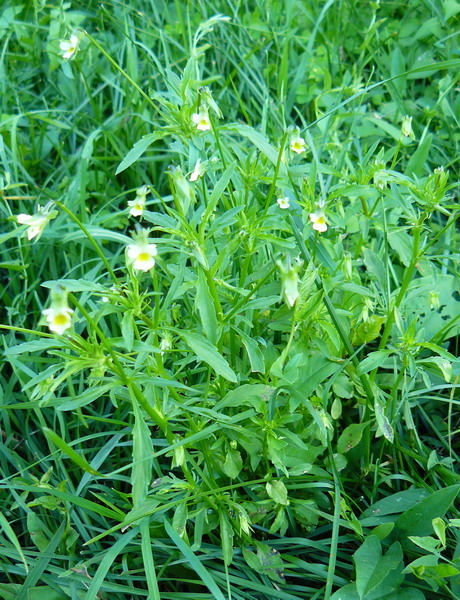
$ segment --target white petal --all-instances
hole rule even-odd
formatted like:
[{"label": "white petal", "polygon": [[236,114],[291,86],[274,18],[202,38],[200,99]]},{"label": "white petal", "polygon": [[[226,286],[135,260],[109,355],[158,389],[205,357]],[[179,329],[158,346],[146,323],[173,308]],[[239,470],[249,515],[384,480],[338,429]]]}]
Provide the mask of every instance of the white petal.
[{"label": "white petal", "polygon": [[156,244],[150,244],[147,246],[147,250],[151,257],[152,256],[156,256],[158,253]]},{"label": "white petal", "polygon": [[129,245],[127,249],[127,254],[129,258],[133,260],[136,259],[143,249],[136,245]]},{"label": "white petal", "polygon": [[33,216],[25,214],[19,214],[18,216],[17,214],[17,219],[18,223],[23,224],[28,224],[33,217]]},{"label": "white petal", "polygon": [[73,44],[71,42],[67,41],[61,41],[60,44],[60,49],[63,51],[69,51],[73,46]]},{"label": "white petal", "polygon": [[150,256],[148,260],[144,260],[136,259],[133,264],[133,267],[138,270],[141,270],[145,272],[150,270],[155,264],[155,262],[154,258]]},{"label": "white petal", "polygon": [[40,232],[42,229],[42,227],[38,225],[33,225],[28,228],[27,233],[28,239],[30,240],[37,236]]},{"label": "white petal", "polygon": [[325,223],[316,223],[313,225],[313,229],[319,232],[323,232],[327,231],[327,224]]}]

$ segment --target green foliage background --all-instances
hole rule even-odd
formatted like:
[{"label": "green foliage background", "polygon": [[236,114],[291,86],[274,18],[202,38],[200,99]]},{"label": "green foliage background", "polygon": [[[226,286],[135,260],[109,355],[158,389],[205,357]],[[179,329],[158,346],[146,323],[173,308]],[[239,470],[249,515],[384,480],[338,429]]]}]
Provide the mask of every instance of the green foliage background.
[{"label": "green foliage background", "polygon": [[[460,303],[458,209],[460,4],[455,0],[361,1],[357,0],[209,1],[58,2],[5,0],[0,11],[1,313],[2,347],[0,438],[0,599],[254,599],[414,600],[460,597],[458,415]],[[42,314],[55,292],[65,293],[74,312],[72,328],[60,336],[47,331]],[[146,274],[133,268],[124,251],[140,233],[139,222],[157,246],[156,267]],[[35,214],[40,204],[58,212],[39,236],[29,241],[17,214]],[[127,203],[143,184],[150,189],[143,218],[130,216]],[[64,61],[59,42],[75,33],[80,41],[74,58]],[[192,117],[203,106],[209,110],[211,130],[198,131]],[[309,214],[324,209],[329,229],[315,232]],[[298,155],[289,148],[292,137],[303,136],[307,151]],[[401,134],[404,116],[412,117],[412,136]],[[195,183],[189,179],[199,159],[204,173]],[[281,209],[276,199],[288,197],[290,208]]]}]

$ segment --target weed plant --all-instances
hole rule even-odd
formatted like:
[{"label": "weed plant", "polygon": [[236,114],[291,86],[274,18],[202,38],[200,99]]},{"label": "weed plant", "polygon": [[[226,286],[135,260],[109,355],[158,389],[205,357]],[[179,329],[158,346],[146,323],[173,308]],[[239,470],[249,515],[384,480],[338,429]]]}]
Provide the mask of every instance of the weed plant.
[{"label": "weed plant", "polygon": [[3,0],[0,18],[0,96],[2,357],[0,435],[0,598],[7,600],[117,600],[145,598],[152,600],[421,600],[460,598],[460,519],[457,510],[460,298],[458,210],[460,4],[455,0],[327,0],[250,0],[59,2]]}]

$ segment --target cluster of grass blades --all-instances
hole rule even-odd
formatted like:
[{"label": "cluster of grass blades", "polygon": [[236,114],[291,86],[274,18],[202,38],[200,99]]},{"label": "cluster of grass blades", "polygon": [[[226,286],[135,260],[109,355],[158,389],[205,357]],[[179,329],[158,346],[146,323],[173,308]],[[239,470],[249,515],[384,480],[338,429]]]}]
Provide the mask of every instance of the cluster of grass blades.
[{"label": "cluster of grass blades", "polygon": [[57,2],[5,0],[0,15],[0,217],[2,358],[0,376],[0,598],[6,600],[426,600],[460,598],[460,543],[458,437],[460,307],[458,193],[460,4],[456,1],[252,0]]}]

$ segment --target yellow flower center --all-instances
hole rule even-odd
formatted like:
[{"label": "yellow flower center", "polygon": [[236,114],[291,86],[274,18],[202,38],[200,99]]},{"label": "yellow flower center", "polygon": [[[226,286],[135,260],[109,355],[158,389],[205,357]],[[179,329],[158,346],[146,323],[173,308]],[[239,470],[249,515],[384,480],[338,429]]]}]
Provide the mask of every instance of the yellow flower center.
[{"label": "yellow flower center", "polygon": [[138,210],[143,210],[143,205],[139,203],[135,205],[135,209]]},{"label": "yellow flower center", "polygon": [[206,118],[202,118],[200,121],[200,125],[204,126],[208,126],[208,124],[209,124],[207,119]]},{"label": "yellow flower center", "polygon": [[67,324],[68,320],[68,318],[65,314],[61,313],[61,314],[56,315],[54,319],[54,324],[59,326]]},{"label": "yellow flower center", "polygon": [[317,223],[323,225],[321,224],[325,224],[325,217],[323,216],[319,216],[316,221]]},{"label": "yellow flower center", "polygon": [[149,260],[150,258],[150,257],[149,253],[145,252],[141,252],[138,256],[138,259],[143,262],[145,261],[145,262]]}]

